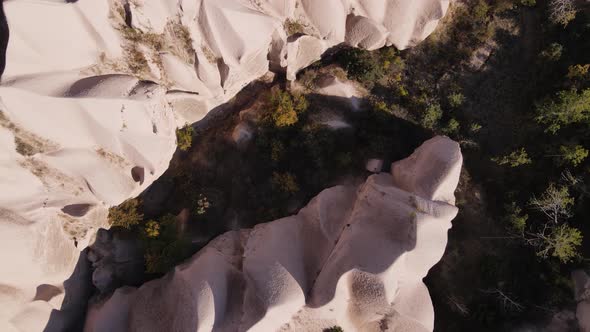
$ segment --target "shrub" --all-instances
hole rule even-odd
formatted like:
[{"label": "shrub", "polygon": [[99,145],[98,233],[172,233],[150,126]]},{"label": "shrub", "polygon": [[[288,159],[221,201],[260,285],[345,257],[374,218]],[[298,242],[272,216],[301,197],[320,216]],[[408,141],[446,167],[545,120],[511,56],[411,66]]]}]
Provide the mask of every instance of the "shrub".
[{"label": "shrub", "polygon": [[343,332],[343,329],[339,326],[331,326],[333,327],[323,329],[323,331],[321,332]]},{"label": "shrub", "polygon": [[210,207],[210,203],[205,195],[201,194],[199,194],[197,201],[197,206],[196,211],[197,215],[203,215],[207,212]]},{"label": "shrub", "polygon": [[316,83],[318,76],[317,72],[315,70],[309,69],[308,68],[300,77],[300,81],[303,86],[310,91],[313,91],[316,87]]},{"label": "shrub", "polygon": [[572,79],[582,79],[586,77],[590,68],[590,64],[583,65],[577,64],[576,65],[570,66],[568,67],[568,71],[567,78]]},{"label": "shrub", "polygon": [[451,118],[448,123],[446,127],[443,130],[444,133],[449,134],[456,134],[458,133],[460,128],[460,124],[456,119],[452,118]]},{"label": "shrub", "polygon": [[295,176],[290,173],[286,172],[287,173],[282,173],[274,172],[272,176],[272,183],[276,188],[285,193],[291,194],[295,193],[299,191],[299,187],[296,181]]},{"label": "shrub", "polygon": [[284,145],[281,141],[277,140],[272,140],[271,143],[271,160],[275,162],[276,162],[280,161],[285,153],[285,149]]},{"label": "shrub", "polygon": [[524,148],[511,152],[509,155],[493,158],[491,159],[499,165],[508,165],[514,168],[523,165],[531,164],[532,160],[529,158],[528,154]]},{"label": "shrub", "polygon": [[448,96],[448,101],[450,106],[454,108],[458,108],[459,107],[464,103],[465,99],[464,95],[461,93],[456,92],[458,93],[453,93]]},{"label": "shrub", "polygon": [[473,10],[472,14],[475,19],[479,21],[484,21],[487,17],[490,8],[488,4],[483,0],[479,0],[473,8]]},{"label": "shrub", "polygon": [[515,232],[519,234],[524,234],[527,224],[528,218],[529,218],[528,214],[524,214],[521,208],[513,201],[507,208],[508,213],[507,218],[509,224],[511,229]]},{"label": "shrub", "polygon": [[193,127],[187,124],[183,128],[179,128],[176,130],[177,142],[179,149],[183,151],[187,151],[192,145],[192,139],[194,134],[194,130]]},{"label": "shrub", "polygon": [[536,5],[536,0],[520,0],[520,2],[522,5],[531,7]]},{"label": "shrub", "polygon": [[138,224],[142,221],[143,215],[138,211],[139,205],[138,199],[129,199],[124,202],[118,206],[109,208],[108,220],[112,226],[116,226],[123,227],[129,229]]},{"label": "shrub", "polygon": [[483,126],[478,123],[472,123],[470,126],[469,131],[472,133],[476,133],[480,131],[482,127]]},{"label": "shrub", "polygon": [[157,219],[159,220],[155,223],[159,225],[157,237],[151,237],[147,236],[143,237],[145,248],[144,260],[147,273],[165,273],[185,259],[191,254],[190,245],[190,241],[184,237],[178,232],[176,219],[173,215],[169,214]]},{"label": "shrub", "polygon": [[134,46],[125,47],[124,52],[125,50],[125,58],[127,65],[129,69],[133,74],[137,76],[141,76],[146,73],[149,69],[148,62],[145,57],[143,53],[138,49],[136,45],[132,45]]},{"label": "shrub", "polygon": [[160,226],[158,222],[153,220],[149,220],[151,221],[146,222],[144,229],[145,235],[149,238],[156,238],[159,236],[160,232]]},{"label": "shrub", "polygon": [[290,36],[298,34],[303,34],[305,31],[305,25],[298,21],[290,19],[287,19],[284,24],[285,31],[286,31],[288,36]]},{"label": "shrub", "polygon": [[438,103],[434,103],[429,105],[423,115],[421,122],[422,126],[429,129],[433,129],[437,126],[439,121],[442,117],[443,114],[440,106]]},{"label": "shrub", "polygon": [[552,43],[544,50],[540,53],[540,57],[544,60],[546,61],[555,62],[559,60],[561,58],[563,50],[563,46],[557,43]]}]

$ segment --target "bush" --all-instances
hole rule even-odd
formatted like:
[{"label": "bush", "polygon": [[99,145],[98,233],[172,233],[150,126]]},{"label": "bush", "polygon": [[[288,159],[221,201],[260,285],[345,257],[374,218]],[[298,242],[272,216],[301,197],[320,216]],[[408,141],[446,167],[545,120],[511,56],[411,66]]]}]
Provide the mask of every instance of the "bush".
[{"label": "bush", "polygon": [[177,142],[178,146],[181,151],[185,151],[189,150],[192,145],[192,139],[194,134],[194,130],[193,127],[187,124],[183,128],[179,128],[176,130]]},{"label": "bush", "polygon": [[458,133],[460,128],[460,124],[456,119],[452,118],[451,118],[448,123],[446,127],[442,131],[446,134],[456,134]]},{"label": "bush", "polygon": [[143,219],[143,215],[138,211],[139,205],[138,199],[129,199],[124,202],[118,206],[109,208],[108,220],[111,226],[125,227],[124,228],[130,229],[134,226],[139,224]]},{"label": "bush", "polygon": [[145,232],[144,242],[145,250],[144,258],[146,271],[148,273],[165,273],[181,262],[189,257],[191,253],[190,246],[190,241],[184,237],[179,235],[176,218],[172,215],[168,214],[153,222],[158,225],[158,236],[148,236],[149,234]]},{"label": "bush", "polygon": [[519,234],[524,234],[527,224],[528,218],[529,218],[528,214],[524,214],[521,208],[513,201],[507,208],[508,213],[507,220],[510,226],[511,230]]},{"label": "bush", "polygon": [[489,6],[484,0],[479,0],[475,6],[474,6],[472,14],[475,19],[479,21],[483,21],[487,18],[490,7]]},{"label": "bush", "polygon": [[198,215],[202,215],[206,214],[206,213],[210,207],[210,203],[205,195],[201,194],[200,193],[197,200],[197,204],[196,213]]},{"label": "bush", "polygon": [[588,73],[590,68],[590,64],[582,65],[579,64],[571,66],[568,67],[568,71],[567,78],[572,79],[582,79],[586,77]]},{"label": "bush", "polygon": [[298,34],[303,34],[305,31],[305,25],[301,22],[290,19],[287,19],[284,24],[284,27],[286,32],[288,36],[290,36]]},{"label": "bush", "polygon": [[285,153],[285,149],[284,145],[281,141],[272,139],[271,144],[271,160],[275,162],[279,162],[283,157]]},{"label": "bush", "polygon": [[149,220],[151,221],[146,222],[144,229],[145,235],[149,238],[156,238],[159,236],[160,232],[160,226],[158,222],[153,220]]},{"label": "bush", "polygon": [[448,101],[450,106],[454,108],[458,108],[459,107],[464,103],[465,99],[464,95],[461,93],[453,93],[448,96]]},{"label": "bush", "polygon": [[566,26],[576,17],[577,11],[575,5],[574,0],[551,0],[549,4],[549,17],[552,22],[559,25]]},{"label": "bush", "polygon": [[563,46],[557,43],[552,43],[544,50],[540,53],[540,58],[546,61],[555,62],[559,60],[561,58],[563,50]]},{"label": "bush", "polygon": [[511,152],[509,155],[493,158],[491,159],[499,165],[508,165],[514,168],[523,165],[531,164],[532,160],[529,158],[528,154],[524,148]]},{"label": "bush", "polygon": [[470,126],[469,131],[474,134],[479,132],[483,126],[478,123],[472,123]]},{"label": "bush", "polygon": [[440,106],[438,103],[429,104],[422,118],[421,122],[422,126],[429,129],[433,129],[437,126],[439,121],[442,117],[443,114]]},{"label": "bush", "polygon": [[272,183],[276,188],[285,193],[290,194],[295,193],[299,191],[299,187],[296,181],[295,176],[290,173],[286,172],[287,173],[282,173],[274,172],[272,176]]},{"label": "bush", "polygon": [[333,327],[323,329],[323,331],[321,332],[343,332],[343,329],[339,326],[331,326]]}]

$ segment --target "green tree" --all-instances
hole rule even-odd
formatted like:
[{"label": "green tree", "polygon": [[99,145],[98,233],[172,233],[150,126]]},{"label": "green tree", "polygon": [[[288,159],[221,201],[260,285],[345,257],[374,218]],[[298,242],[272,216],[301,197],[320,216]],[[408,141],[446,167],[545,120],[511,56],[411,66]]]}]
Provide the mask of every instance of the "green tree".
[{"label": "green tree", "polygon": [[286,127],[294,125],[298,122],[298,114],[304,113],[308,107],[308,103],[304,95],[298,95],[292,96],[289,92],[278,89],[273,89],[270,96],[269,102],[271,109],[270,117],[276,127]]},{"label": "green tree", "polygon": [[383,67],[372,53],[367,51],[354,48],[341,53],[340,60],[349,77],[364,83],[371,85],[383,77]]},{"label": "green tree", "polygon": [[524,213],[522,209],[513,201],[507,208],[508,213],[507,220],[510,226],[511,230],[521,235],[525,232],[527,226],[527,222],[529,218],[528,214]]},{"label": "green tree", "polygon": [[109,208],[108,220],[112,226],[116,226],[123,227],[129,229],[138,224],[143,220],[143,215],[138,211],[139,205],[138,199],[130,199],[117,206]]},{"label": "green tree", "polygon": [[492,158],[492,161],[496,162],[497,164],[502,166],[504,165],[508,165],[511,167],[517,167],[523,165],[531,164],[532,162],[528,154],[524,148],[520,148],[519,150],[514,151],[507,155],[499,157]]},{"label": "green tree", "polygon": [[193,127],[187,124],[183,128],[179,128],[176,130],[177,142],[179,148],[183,151],[187,151],[192,145],[192,139],[194,134],[194,130]]},{"label": "green tree", "polygon": [[579,93],[575,89],[558,92],[556,98],[545,101],[537,105],[537,112],[536,121],[541,124],[547,125],[546,132],[556,133],[563,126],[576,123],[587,122],[590,118],[590,89],[586,89]]},{"label": "green tree", "polygon": [[560,149],[561,156],[565,162],[569,163],[574,166],[578,166],[581,163],[588,157],[589,151],[580,145],[570,145],[566,146],[561,146]]},{"label": "green tree", "polygon": [[563,263],[569,262],[579,256],[579,248],[582,244],[583,236],[579,230],[566,224],[561,225],[553,228],[547,236],[542,232],[535,234],[535,236],[539,241],[537,255],[545,258],[550,256],[558,258]]}]

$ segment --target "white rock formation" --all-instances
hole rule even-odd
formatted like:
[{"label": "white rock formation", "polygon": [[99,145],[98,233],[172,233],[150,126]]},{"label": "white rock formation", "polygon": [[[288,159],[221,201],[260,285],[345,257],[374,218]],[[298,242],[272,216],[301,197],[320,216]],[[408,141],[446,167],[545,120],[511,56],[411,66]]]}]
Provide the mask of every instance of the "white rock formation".
[{"label": "white rock formation", "polygon": [[581,332],[586,332],[590,331],[590,278],[586,272],[582,270],[577,270],[572,273],[572,279],[574,284],[575,292],[575,299],[577,303],[576,316],[578,322],[579,328]]},{"label": "white rock formation", "polygon": [[[52,309],[60,308],[63,301],[63,281],[72,273],[81,249],[89,243],[95,230],[106,223],[106,209],[140,193],[165,171],[175,148],[175,127],[200,120],[209,110],[233,97],[243,86],[266,73],[270,67],[283,69],[292,80],[297,71],[317,59],[327,49],[343,42],[370,49],[393,44],[400,48],[410,47],[430,33],[449,5],[446,0],[185,0],[134,0],[127,3],[130,15],[125,15],[123,0],[80,0],[76,2],[31,0],[3,2],[10,31],[5,70],[0,88],[0,241],[3,249],[0,253],[0,331],[37,331],[43,329]],[[122,28],[125,20],[143,34],[135,45],[129,31]],[[35,297],[40,285],[50,285],[55,291],[51,297]],[[287,21],[303,27],[302,33],[287,37]],[[153,34],[162,34],[165,44],[154,44]]]},{"label": "white rock formation", "polygon": [[85,332],[156,331],[319,331],[338,324],[346,331],[383,331],[386,325],[388,331],[433,331],[434,312],[427,288],[422,281],[431,267],[440,260],[446,247],[448,230],[457,212],[453,202],[462,162],[459,145],[446,137],[437,137],[428,141],[407,159],[393,164],[393,175],[384,173],[371,176],[360,188],[339,186],[324,190],[296,215],[256,226],[253,230],[231,231],[217,238],[188,261],[161,279],[149,282],[137,289],[127,287],[116,291],[108,301],[90,307],[85,328]]}]

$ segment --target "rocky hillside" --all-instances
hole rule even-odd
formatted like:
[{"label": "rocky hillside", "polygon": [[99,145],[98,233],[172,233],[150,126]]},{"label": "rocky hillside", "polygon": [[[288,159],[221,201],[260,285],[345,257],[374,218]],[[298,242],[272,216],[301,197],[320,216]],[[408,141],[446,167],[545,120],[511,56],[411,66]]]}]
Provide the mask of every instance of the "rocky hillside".
[{"label": "rocky hillside", "polygon": [[8,1],[3,4],[9,31],[5,68],[0,89],[0,182],[4,190],[0,194],[0,241],[4,249],[0,253],[3,271],[0,275],[0,329],[4,331],[39,331],[45,327],[54,310],[71,300],[64,295],[63,281],[73,272],[81,250],[92,242],[96,229],[107,225],[107,209],[141,193],[166,170],[176,147],[176,127],[201,120],[208,112],[231,98],[247,84],[272,70],[294,79],[297,72],[318,59],[324,52],[343,43],[368,49],[392,45],[402,49],[416,44],[431,33],[448,7],[448,1],[423,0],[419,1],[273,1],[204,0],[200,1],[133,1],[81,0],[72,2],[40,1]]}]

